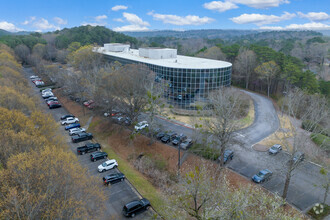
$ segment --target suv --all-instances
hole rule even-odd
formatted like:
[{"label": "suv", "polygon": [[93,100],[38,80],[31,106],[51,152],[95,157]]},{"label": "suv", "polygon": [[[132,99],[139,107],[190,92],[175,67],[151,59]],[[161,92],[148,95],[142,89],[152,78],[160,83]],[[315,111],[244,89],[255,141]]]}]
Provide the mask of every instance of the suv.
[{"label": "suv", "polygon": [[178,145],[183,141],[187,139],[187,138],[188,137],[183,134],[179,134],[181,135],[176,135],[172,141],[173,146],[174,145]]},{"label": "suv", "polygon": [[81,154],[82,155],[89,152],[98,151],[102,148],[101,147],[99,143],[88,143],[85,145],[77,148],[77,154]]},{"label": "suv", "polygon": [[184,149],[188,149],[193,143],[192,139],[187,139],[180,144],[180,148]]},{"label": "suv", "polygon": [[60,120],[64,120],[68,118],[72,118],[70,117],[74,118],[75,116],[71,114],[67,114],[69,115],[65,115],[61,116]]},{"label": "suv", "polygon": [[[224,164],[225,164],[229,161],[227,160],[232,160],[234,155],[234,152],[232,150],[226,149],[224,152]],[[221,158],[221,157],[219,157],[218,159],[220,162]]]},{"label": "suv", "polygon": [[48,105],[49,109],[59,108],[62,107],[60,103],[58,102],[52,102]]},{"label": "suv", "polygon": [[268,149],[269,154],[273,154],[274,155],[278,153],[282,150],[282,146],[278,144],[273,145],[270,149],[269,147],[269,151]]},{"label": "suv", "polygon": [[65,126],[65,130],[70,130],[71,129],[80,127],[80,124],[79,123],[75,123],[73,124],[72,124]]},{"label": "suv", "polygon": [[118,164],[116,160],[114,159],[110,159],[112,160],[108,160],[98,166],[98,172],[102,172],[118,167]]},{"label": "suv", "polygon": [[79,133],[85,132],[87,130],[84,128],[73,128],[69,130],[69,134],[70,136],[75,135]]},{"label": "suv", "polygon": [[63,121],[61,123],[62,125],[66,125],[75,123],[79,122],[79,119],[77,118],[76,118],[71,117],[67,118]]},{"label": "suv", "polygon": [[296,152],[294,155],[293,159],[292,159],[294,163],[294,164],[299,163],[301,161],[303,161],[305,156],[303,152]]},{"label": "suv", "polygon": [[95,162],[96,161],[98,160],[107,158],[108,154],[105,152],[94,152],[96,153],[92,153],[90,156],[91,161]]},{"label": "suv", "polygon": [[264,181],[269,180],[272,175],[272,172],[270,170],[266,169],[259,171],[259,173],[253,176],[252,179],[252,180],[257,183],[266,182]]},{"label": "suv", "polygon": [[126,176],[122,173],[114,173],[116,174],[111,174],[104,177],[103,176],[103,181],[105,185],[109,185],[110,183],[112,184],[120,181],[124,181],[125,177]]},{"label": "suv", "polygon": [[161,131],[156,134],[156,138],[160,140],[160,139],[164,137],[166,133]]},{"label": "suv", "polygon": [[129,217],[133,217],[138,213],[149,209],[151,205],[148,199],[143,198],[140,200],[134,200],[130,202],[125,205],[124,206],[122,211],[124,216]]},{"label": "suv", "polygon": [[139,131],[149,126],[147,121],[143,121],[139,122],[139,123],[134,126],[136,127],[134,127],[136,131]]},{"label": "suv", "polygon": [[172,140],[174,139],[174,138],[177,134],[175,132],[171,132],[167,134],[162,137],[161,140],[163,143],[168,143]]},{"label": "suv", "polygon": [[76,143],[88,140],[91,140],[93,137],[92,133],[80,133],[78,134],[71,137],[73,138],[71,138],[73,143]]}]

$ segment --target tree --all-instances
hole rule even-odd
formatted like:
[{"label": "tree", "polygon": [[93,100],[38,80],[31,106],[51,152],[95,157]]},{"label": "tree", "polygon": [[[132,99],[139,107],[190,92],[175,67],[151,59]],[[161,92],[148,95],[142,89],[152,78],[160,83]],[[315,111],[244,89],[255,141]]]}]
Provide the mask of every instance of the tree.
[{"label": "tree", "polygon": [[261,78],[262,78],[266,79],[267,85],[267,94],[269,98],[270,93],[270,89],[272,82],[272,81],[279,71],[280,70],[278,65],[273,61],[268,61],[270,62],[266,62],[258,66],[255,70],[259,75],[260,73]]},{"label": "tree", "polygon": [[[299,134],[297,131],[297,123],[299,127],[299,123],[295,120],[299,120],[303,121],[307,120],[311,121],[303,128],[308,131],[313,131],[316,126],[316,125],[325,120],[329,117],[329,108],[328,103],[326,99],[315,95],[308,95],[298,88],[294,88],[288,92],[283,101],[284,109],[283,107],[285,113],[292,118],[292,122],[290,124],[289,133],[291,133],[293,138],[293,143],[291,144],[287,139],[283,138],[280,139],[280,142],[289,155],[289,160],[286,166],[286,175],[282,197],[286,199],[289,188],[290,183],[293,172],[300,164],[300,160],[294,159],[298,151],[299,152],[304,152],[307,147],[306,140],[309,136]],[[314,131],[315,132],[322,132],[320,131]]]},{"label": "tree", "polygon": [[197,54],[198,57],[211,59],[220,60],[225,60],[226,58],[226,57],[219,47],[213,46],[215,47],[212,47],[201,52]]},{"label": "tree", "polygon": [[240,115],[241,108],[244,102],[242,101],[238,92],[231,88],[222,88],[222,89],[211,94],[209,98],[210,100],[209,102],[212,107],[211,110],[211,115],[210,119],[205,119],[205,128],[201,128],[207,133],[211,133],[212,137],[217,143],[217,149],[219,149],[220,155],[220,166],[224,166],[224,154],[225,150],[232,139],[234,131],[238,128],[239,125],[237,119]]},{"label": "tree", "polygon": [[71,53],[74,52],[80,48],[81,46],[80,42],[74,42],[70,43],[67,50]]},{"label": "tree", "polygon": [[15,47],[15,52],[16,56],[20,59],[23,64],[26,64],[27,62],[28,57],[30,54],[30,50],[26,45],[22,44],[19,45]]},{"label": "tree", "polygon": [[45,50],[46,46],[43,44],[37,43],[39,44],[34,45],[34,46],[32,50],[32,54],[40,58],[43,58],[45,56],[46,48]]},{"label": "tree", "polygon": [[250,78],[255,68],[256,64],[256,54],[251,50],[249,50],[245,48],[241,48],[237,57],[236,56],[235,64],[234,66],[236,71],[245,79],[245,88],[248,89],[250,80]]}]

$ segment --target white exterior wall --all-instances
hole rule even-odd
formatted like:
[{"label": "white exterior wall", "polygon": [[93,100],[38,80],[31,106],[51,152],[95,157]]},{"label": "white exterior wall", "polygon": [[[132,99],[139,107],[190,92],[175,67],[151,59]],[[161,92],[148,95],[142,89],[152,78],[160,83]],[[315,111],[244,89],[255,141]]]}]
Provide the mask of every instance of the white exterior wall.
[{"label": "white exterior wall", "polygon": [[120,44],[104,44],[104,47],[106,51],[111,52],[128,52],[130,47],[130,45]]},{"label": "white exterior wall", "polygon": [[139,48],[139,56],[148,58],[153,59],[167,59],[176,58],[177,56],[177,50],[175,49],[170,49],[166,48],[162,49],[148,48]]}]

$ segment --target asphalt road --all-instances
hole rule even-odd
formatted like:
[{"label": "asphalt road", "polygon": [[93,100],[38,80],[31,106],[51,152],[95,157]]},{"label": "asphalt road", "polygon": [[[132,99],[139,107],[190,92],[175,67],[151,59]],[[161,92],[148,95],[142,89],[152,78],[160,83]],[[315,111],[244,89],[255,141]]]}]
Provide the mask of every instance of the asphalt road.
[{"label": "asphalt road", "polygon": [[[89,158],[90,157],[90,153],[83,155],[76,155],[76,148],[83,145],[87,142],[73,143],[71,142],[71,138],[68,134],[68,131],[64,131],[64,126],[60,127],[62,135],[66,138],[68,146],[77,157],[81,165],[87,168],[90,174],[90,175],[97,176],[100,180],[99,186],[103,191],[108,199],[106,201],[106,208],[105,213],[103,219],[115,219],[113,220],[122,219],[127,219],[122,215],[121,211],[123,206],[127,203],[133,200],[141,198],[136,191],[130,187],[130,183],[126,180],[125,181],[114,184],[109,187],[104,186],[102,182],[102,177],[108,174],[119,172],[119,169],[113,169],[100,174],[97,170],[97,166],[103,163],[106,159],[95,161],[97,162],[91,162]],[[35,75],[31,68],[24,68],[24,72],[26,77],[29,81],[32,88],[35,96],[40,98],[40,109],[46,113],[51,114],[58,123],[60,123],[60,118],[61,116],[69,113],[65,108],[49,109],[43,98],[41,96],[40,89],[35,87],[35,85],[29,80],[29,76]],[[146,211],[137,215],[134,219],[146,219],[152,214],[151,211]],[[120,163],[118,168],[120,169]]]}]

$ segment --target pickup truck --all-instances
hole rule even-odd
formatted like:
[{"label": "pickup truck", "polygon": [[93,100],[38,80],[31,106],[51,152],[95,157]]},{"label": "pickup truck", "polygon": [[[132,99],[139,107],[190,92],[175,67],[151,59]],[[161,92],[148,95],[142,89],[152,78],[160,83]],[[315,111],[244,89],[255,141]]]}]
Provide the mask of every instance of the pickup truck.
[{"label": "pickup truck", "polygon": [[101,145],[98,143],[88,143],[85,145],[77,148],[77,154],[83,155],[84,154],[89,152],[98,151],[101,149]]},{"label": "pickup truck", "polygon": [[80,133],[78,134],[71,137],[73,138],[71,138],[73,143],[76,143],[81,142],[87,140],[91,140],[93,137],[92,133]]}]

